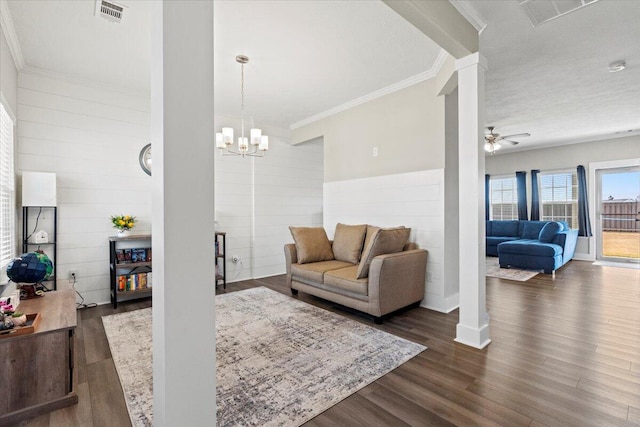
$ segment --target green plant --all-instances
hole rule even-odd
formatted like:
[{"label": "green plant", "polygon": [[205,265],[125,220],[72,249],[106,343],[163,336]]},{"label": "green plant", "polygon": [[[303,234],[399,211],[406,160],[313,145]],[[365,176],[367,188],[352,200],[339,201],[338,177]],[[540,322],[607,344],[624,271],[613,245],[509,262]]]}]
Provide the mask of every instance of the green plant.
[{"label": "green plant", "polygon": [[23,313],[19,312],[16,312],[12,314],[12,317],[17,318],[23,316]]},{"label": "green plant", "polygon": [[126,215],[115,215],[110,218],[114,228],[115,228],[121,231],[128,230],[132,229],[136,223],[136,219],[134,216]]}]

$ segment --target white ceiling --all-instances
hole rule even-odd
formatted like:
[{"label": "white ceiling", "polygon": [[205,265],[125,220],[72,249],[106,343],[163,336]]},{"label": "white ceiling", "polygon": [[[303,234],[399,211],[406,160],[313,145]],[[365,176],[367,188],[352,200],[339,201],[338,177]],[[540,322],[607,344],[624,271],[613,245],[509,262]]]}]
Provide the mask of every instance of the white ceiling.
[{"label": "white ceiling", "polygon": [[285,1],[214,1],[214,71],[216,115],[238,116],[240,108],[240,66],[235,60],[236,55],[243,54],[251,59],[245,67],[246,112],[261,122],[288,128],[291,124],[431,69],[441,49],[432,41],[380,1]]},{"label": "white ceiling", "polygon": [[76,0],[30,1],[8,0],[8,5],[26,66],[50,71],[81,80],[95,82],[129,91],[148,93],[150,84],[150,8],[151,2],[127,0],[117,2],[126,6],[126,17],[121,24],[112,23],[94,16],[96,0]]},{"label": "white ceiling", "polygon": [[[617,132],[633,129],[640,130],[640,1],[602,0],[534,28],[517,1],[468,1],[483,17],[487,25],[480,36],[480,51],[488,58],[489,69],[486,75],[486,124],[496,126],[497,131],[504,135],[529,132],[532,137],[520,139],[521,144],[512,150],[615,137]],[[627,69],[617,73],[608,72],[608,64],[620,59],[626,59]]]},{"label": "white ceiling", "polygon": [[[216,115],[239,116],[240,66],[234,61],[237,54],[247,55],[252,59],[246,67],[246,111],[257,122],[284,127],[431,69],[440,50],[437,46],[380,1],[215,1],[215,98]],[[616,132],[640,127],[640,1],[603,0],[560,18],[533,28],[516,0],[480,1],[460,1],[476,11],[487,24],[481,35],[481,51],[488,59],[486,102],[486,125],[495,125],[501,134],[528,132],[533,134],[513,150],[614,136]],[[8,4],[26,65],[77,78],[144,93],[149,92],[150,42],[150,2],[126,0],[127,16],[122,24],[113,24],[94,17],[94,0],[19,1],[9,0]],[[608,73],[607,65],[617,59],[626,59],[628,68],[620,73]]]}]

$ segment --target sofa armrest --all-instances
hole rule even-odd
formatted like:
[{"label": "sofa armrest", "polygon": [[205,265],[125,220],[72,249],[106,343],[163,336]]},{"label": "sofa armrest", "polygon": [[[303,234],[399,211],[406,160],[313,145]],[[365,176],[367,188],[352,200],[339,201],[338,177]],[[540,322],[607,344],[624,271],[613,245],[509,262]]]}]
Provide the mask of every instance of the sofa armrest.
[{"label": "sofa armrest", "polygon": [[285,244],[284,248],[285,256],[286,267],[287,281],[288,285],[291,286],[291,265],[297,263],[297,253],[296,249],[295,244]]},{"label": "sofa armrest", "polygon": [[422,249],[415,249],[396,253],[377,256],[372,260],[369,273],[369,302],[373,314],[379,316],[386,314],[421,300],[424,296],[427,255],[427,251]]},{"label": "sofa armrest", "polygon": [[553,243],[557,244],[563,247],[563,265],[567,262],[573,258],[576,249],[578,234],[578,230],[570,229],[559,232],[554,238]]}]

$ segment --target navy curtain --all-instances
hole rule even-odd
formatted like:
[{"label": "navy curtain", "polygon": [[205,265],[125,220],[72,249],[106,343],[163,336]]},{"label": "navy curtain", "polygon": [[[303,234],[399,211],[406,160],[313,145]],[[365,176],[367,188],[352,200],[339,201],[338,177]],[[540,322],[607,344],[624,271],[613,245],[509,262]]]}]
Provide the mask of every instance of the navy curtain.
[{"label": "navy curtain", "polygon": [[485,178],[485,219],[488,221],[490,218],[490,175],[486,173]]},{"label": "navy curtain", "polygon": [[540,215],[539,211],[540,205],[539,195],[538,180],[538,176],[539,170],[531,170],[531,184],[532,188],[531,205],[531,221],[540,221]]},{"label": "navy curtain", "polygon": [[526,172],[522,171],[517,171],[516,174],[517,191],[518,205],[518,220],[528,220],[527,204],[526,189]]},{"label": "navy curtain", "polygon": [[578,194],[578,221],[579,229],[578,236],[591,237],[592,235],[589,213],[588,202],[585,168],[580,164],[577,168]]}]

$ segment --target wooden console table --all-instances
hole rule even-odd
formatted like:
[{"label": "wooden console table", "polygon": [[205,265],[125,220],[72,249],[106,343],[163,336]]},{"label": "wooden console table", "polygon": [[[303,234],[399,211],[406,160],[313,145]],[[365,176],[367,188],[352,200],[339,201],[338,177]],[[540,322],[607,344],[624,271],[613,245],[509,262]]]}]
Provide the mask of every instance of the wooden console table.
[{"label": "wooden console table", "polygon": [[13,425],[23,420],[49,412],[78,402],[78,397],[74,389],[73,379],[74,357],[74,334],[77,321],[75,295],[72,289],[47,292],[43,297],[21,301],[18,311],[28,314],[40,313],[42,317],[35,333],[13,337],[0,338],[0,377],[2,381],[3,397],[0,401],[0,426]]}]

